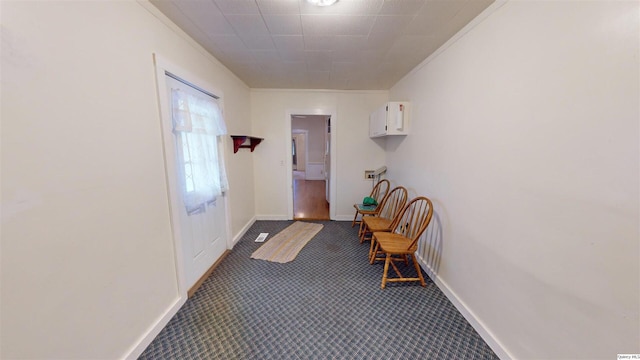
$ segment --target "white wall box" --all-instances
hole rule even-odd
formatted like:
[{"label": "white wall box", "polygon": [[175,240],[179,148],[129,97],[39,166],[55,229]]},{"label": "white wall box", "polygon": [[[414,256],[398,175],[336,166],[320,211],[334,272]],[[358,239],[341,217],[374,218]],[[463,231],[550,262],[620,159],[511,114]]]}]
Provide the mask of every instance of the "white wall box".
[{"label": "white wall box", "polygon": [[410,116],[409,102],[388,102],[374,111],[370,116],[369,123],[369,136],[372,138],[390,135],[408,135],[409,127],[409,120]]}]

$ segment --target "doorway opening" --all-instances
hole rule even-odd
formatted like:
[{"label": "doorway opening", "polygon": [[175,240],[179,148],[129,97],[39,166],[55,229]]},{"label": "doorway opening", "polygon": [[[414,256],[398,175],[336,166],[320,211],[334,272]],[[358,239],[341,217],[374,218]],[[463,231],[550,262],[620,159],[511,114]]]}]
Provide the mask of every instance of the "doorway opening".
[{"label": "doorway opening", "polygon": [[293,220],[330,220],[330,178],[331,168],[330,137],[330,115],[291,114],[291,154],[293,214]]}]

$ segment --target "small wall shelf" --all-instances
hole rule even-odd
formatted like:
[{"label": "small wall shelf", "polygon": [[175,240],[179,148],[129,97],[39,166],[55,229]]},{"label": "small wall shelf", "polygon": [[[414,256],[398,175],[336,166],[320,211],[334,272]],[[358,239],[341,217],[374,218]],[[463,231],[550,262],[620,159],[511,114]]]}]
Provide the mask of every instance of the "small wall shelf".
[{"label": "small wall shelf", "polygon": [[[263,139],[263,138],[254,137],[245,135],[230,135],[233,140],[234,153],[237,153],[238,149],[243,148],[250,148],[251,152],[253,152],[255,148]],[[249,140],[249,144],[243,145],[248,138]]]}]

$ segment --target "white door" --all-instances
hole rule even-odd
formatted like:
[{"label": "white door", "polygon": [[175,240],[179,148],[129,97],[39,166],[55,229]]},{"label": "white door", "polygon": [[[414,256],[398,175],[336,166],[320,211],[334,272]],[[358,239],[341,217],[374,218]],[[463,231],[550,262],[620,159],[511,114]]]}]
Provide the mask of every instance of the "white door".
[{"label": "white door", "polygon": [[[187,288],[191,288],[219,258],[226,250],[227,246],[226,221],[226,194],[219,196],[213,201],[206,204],[204,210],[188,214],[184,205],[183,192],[180,188],[170,189],[171,196],[178,199],[176,206],[172,206],[172,212],[178,212],[179,224],[173,224],[178,227],[182,245],[182,254]],[[180,169],[177,168],[181,162],[177,161],[178,153],[176,138],[177,135],[172,132],[164,131],[163,133],[165,144],[170,141],[173,146],[166,146],[167,149],[175,149],[172,160],[168,155],[166,161],[174,161],[173,166],[167,166],[167,169],[175,169],[174,173],[166,175],[178,178]],[[167,76],[166,77],[169,105],[173,107],[171,89],[177,89],[201,96],[205,93]],[[221,139],[217,137],[218,156],[224,156]],[[177,180],[170,183],[181,184]],[[213,166],[224,166],[219,163]]]},{"label": "white door", "polygon": [[301,171],[306,171],[306,135],[303,133],[297,133],[293,135],[296,145],[296,170]]}]

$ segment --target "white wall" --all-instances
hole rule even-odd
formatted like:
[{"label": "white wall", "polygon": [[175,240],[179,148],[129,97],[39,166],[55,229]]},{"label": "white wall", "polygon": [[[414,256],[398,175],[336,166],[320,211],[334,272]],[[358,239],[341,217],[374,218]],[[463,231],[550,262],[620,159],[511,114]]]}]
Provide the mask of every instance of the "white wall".
[{"label": "white wall", "polygon": [[616,2],[516,2],[508,2],[454,44],[391,88],[390,100],[411,100],[413,107],[412,134],[401,142],[393,139],[387,141],[389,175],[410,188],[435,200],[436,215],[430,240],[421,250],[426,262],[434,266],[441,286],[484,327],[482,334],[493,334],[492,345],[504,347],[499,353],[521,359],[557,359],[614,358],[619,353],[640,353],[639,286],[639,50],[639,2]]},{"label": "white wall", "polygon": [[[230,132],[250,131],[248,88],[213,59],[156,18],[144,4],[133,2],[22,2],[2,2],[2,171],[1,358],[116,359],[128,354],[178,298],[152,52],[158,52],[168,60],[210,83],[224,94],[225,114]],[[250,156],[230,154],[227,159],[231,189],[232,228],[235,235],[253,216],[253,170]]]},{"label": "white wall", "polygon": [[330,205],[336,209],[336,219],[349,220],[353,218],[353,205],[371,191],[371,182],[363,180],[364,169],[372,169],[381,165],[384,160],[384,142],[370,139],[368,135],[368,119],[370,112],[386,101],[388,93],[384,91],[359,92],[355,91],[273,90],[251,90],[251,116],[254,132],[265,139],[255,151],[254,168],[256,175],[256,213],[258,218],[288,218],[287,195],[291,190],[287,185],[287,178],[292,176],[287,170],[286,162],[291,162],[290,149],[290,135],[287,131],[287,122],[291,122],[286,112],[302,113],[297,110],[320,109],[333,109],[337,114],[331,118],[331,128],[336,137],[335,151],[337,156],[336,177],[337,202]]}]

